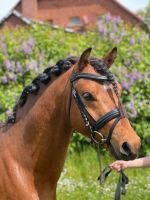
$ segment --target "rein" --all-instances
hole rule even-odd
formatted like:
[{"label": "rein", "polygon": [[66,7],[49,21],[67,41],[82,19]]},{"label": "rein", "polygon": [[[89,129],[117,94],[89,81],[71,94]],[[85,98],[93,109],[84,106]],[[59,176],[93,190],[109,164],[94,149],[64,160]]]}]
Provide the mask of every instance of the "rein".
[{"label": "rein", "polygon": [[[90,136],[91,142],[93,142],[97,148],[97,152],[100,170],[100,175],[98,179],[100,182],[100,184],[104,183],[105,180],[112,170],[107,165],[103,171],[101,171],[102,167],[101,159],[100,154],[100,145],[102,144],[106,144],[109,148],[109,149],[115,153],[113,147],[111,143],[112,134],[114,129],[120,120],[125,116],[120,99],[118,93],[116,86],[115,88],[114,78],[109,76],[105,76],[86,73],[73,73],[70,80],[71,84],[71,86],[72,94],[77,105],[86,127],[88,127],[90,131]],[[108,81],[112,83],[114,90],[115,93],[118,99],[118,108],[115,108],[105,114],[96,121],[87,110],[85,106],[80,97],[80,96],[75,88],[75,81],[76,81],[82,78],[95,81],[99,83],[103,83],[104,81]],[[121,194],[125,194],[126,193],[125,186],[128,182],[128,178],[124,173],[122,169],[119,173],[120,173],[119,180],[116,189],[115,196],[115,200],[120,200],[120,198]],[[101,132],[98,131],[105,126],[109,121],[113,120],[114,119],[115,119],[110,129],[109,130],[107,138],[105,138]],[[96,134],[100,137],[100,141],[99,142],[96,138]]]},{"label": "rein", "polygon": [[[120,170],[119,172],[120,174],[117,185],[115,192],[115,196],[114,200],[119,200],[121,199],[121,195],[125,195],[126,193],[126,189],[125,187],[127,183],[128,185],[129,180],[128,178],[123,171],[124,170]],[[99,182],[101,183],[99,184],[103,184],[108,176],[111,172],[112,171],[109,166],[110,165],[107,165],[102,172],[98,178]]]}]

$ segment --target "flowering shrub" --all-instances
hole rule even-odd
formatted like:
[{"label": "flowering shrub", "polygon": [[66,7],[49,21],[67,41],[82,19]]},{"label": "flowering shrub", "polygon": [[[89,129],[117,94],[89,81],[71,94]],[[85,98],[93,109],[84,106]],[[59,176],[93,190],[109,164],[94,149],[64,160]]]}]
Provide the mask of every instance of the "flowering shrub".
[{"label": "flowering shrub", "polygon": [[[134,127],[142,138],[144,145],[142,149],[144,154],[146,152],[148,145],[148,140],[150,140],[150,127],[148,123],[150,119],[150,106],[149,102],[150,92],[150,81],[149,77],[150,71],[150,58],[149,54],[150,50],[150,41],[148,34],[136,27],[132,27],[123,23],[119,17],[112,18],[110,14],[103,17],[100,17],[97,23],[97,30],[88,31],[82,34],[65,32],[64,30],[51,28],[48,24],[43,25],[35,24],[28,28],[17,28],[12,31],[6,30],[0,33],[0,115],[1,122],[11,110],[12,106],[16,101],[23,88],[26,84],[30,83],[34,76],[39,73],[45,68],[61,59],[71,55],[79,56],[84,49],[91,46],[93,47],[93,56],[97,57],[101,57],[114,46],[118,46],[118,57],[112,68],[113,71],[122,85],[123,89],[122,99]],[[74,141],[78,140],[77,135],[74,140]],[[81,144],[83,144],[83,138],[81,138]]]}]

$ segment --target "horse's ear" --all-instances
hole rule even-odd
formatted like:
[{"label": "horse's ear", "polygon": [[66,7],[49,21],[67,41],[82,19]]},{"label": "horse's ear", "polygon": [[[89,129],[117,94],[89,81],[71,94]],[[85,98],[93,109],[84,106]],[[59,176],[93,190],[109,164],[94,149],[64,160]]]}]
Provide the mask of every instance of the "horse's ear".
[{"label": "horse's ear", "polygon": [[80,58],[77,65],[78,69],[78,71],[82,71],[87,65],[89,63],[89,59],[92,48],[89,48],[85,50],[80,57]]},{"label": "horse's ear", "polygon": [[107,68],[111,67],[111,66],[114,62],[115,58],[116,60],[117,54],[117,47],[114,47],[103,59],[104,63],[109,67]]}]

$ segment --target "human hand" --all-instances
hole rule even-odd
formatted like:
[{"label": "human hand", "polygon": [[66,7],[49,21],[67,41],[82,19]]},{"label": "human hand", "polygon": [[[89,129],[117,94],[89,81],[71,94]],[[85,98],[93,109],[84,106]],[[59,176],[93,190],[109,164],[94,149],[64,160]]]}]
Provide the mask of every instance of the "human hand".
[{"label": "human hand", "polygon": [[119,170],[124,169],[128,167],[128,161],[118,160],[113,163],[109,165],[111,169],[116,169],[114,170],[121,171]]}]

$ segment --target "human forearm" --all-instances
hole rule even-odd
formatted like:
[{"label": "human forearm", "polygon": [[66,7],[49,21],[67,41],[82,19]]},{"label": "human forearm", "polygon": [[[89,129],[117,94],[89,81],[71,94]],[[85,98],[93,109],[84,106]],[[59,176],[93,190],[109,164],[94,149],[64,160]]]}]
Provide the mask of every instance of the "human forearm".
[{"label": "human forearm", "polygon": [[113,169],[115,169],[119,171],[122,169],[129,168],[135,168],[146,167],[150,167],[150,155],[149,157],[145,157],[136,159],[135,160],[127,161],[120,160],[116,161],[109,166]]},{"label": "human forearm", "polygon": [[150,155],[149,157],[145,157],[136,159],[131,161],[127,161],[127,167],[131,168],[146,167],[150,167]]}]

